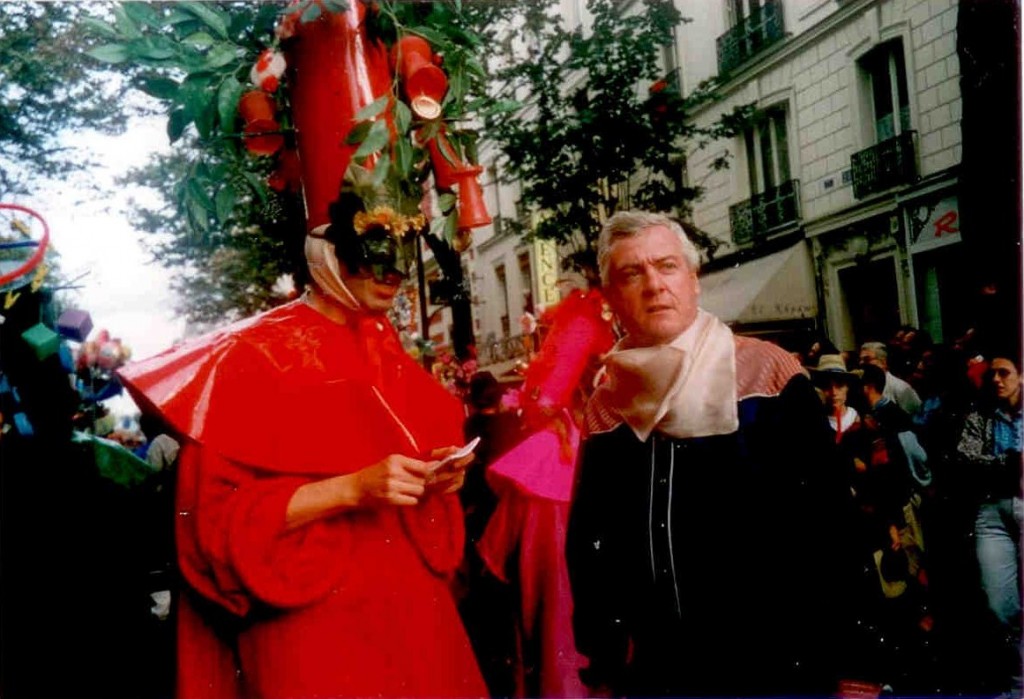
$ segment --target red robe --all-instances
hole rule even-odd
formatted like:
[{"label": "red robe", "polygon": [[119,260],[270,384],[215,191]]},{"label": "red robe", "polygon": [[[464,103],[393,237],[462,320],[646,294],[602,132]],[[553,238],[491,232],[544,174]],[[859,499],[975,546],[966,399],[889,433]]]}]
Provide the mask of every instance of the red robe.
[{"label": "red robe", "polygon": [[237,694],[260,697],[417,696],[481,696],[487,693],[446,582],[462,556],[462,513],[455,495],[428,497],[417,506],[351,511],[286,531],[285,508],[298,486],[364,468],[395,452],[422,458],[433,448],[461,443],[462,412],[457,402],[404,353],[389,322],[353,313],[349,325],[336,324],[299,301],[123,369],[122,377],[141,407],[157,411],[186,438],[180,457],[176,512],[177,557],[184,577],[196,593],[229,612],[234,631],[216,633],[183,594],[179,626],[178,696],[224,698]]}]

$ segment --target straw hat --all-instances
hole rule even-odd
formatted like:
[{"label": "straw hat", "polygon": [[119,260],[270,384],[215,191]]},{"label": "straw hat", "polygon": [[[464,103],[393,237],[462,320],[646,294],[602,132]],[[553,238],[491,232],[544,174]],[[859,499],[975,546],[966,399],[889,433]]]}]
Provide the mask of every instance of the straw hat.
[{"label": "straw hat", "polygon": [[841,355],[837,354],[824,354],[820,356],[817,367],[809,367],[812,378],[818,381],[826,381],[832,379],[843,379],[850,381],[857,378],[857,374],[853,372],[847,371],[845,363]]}]

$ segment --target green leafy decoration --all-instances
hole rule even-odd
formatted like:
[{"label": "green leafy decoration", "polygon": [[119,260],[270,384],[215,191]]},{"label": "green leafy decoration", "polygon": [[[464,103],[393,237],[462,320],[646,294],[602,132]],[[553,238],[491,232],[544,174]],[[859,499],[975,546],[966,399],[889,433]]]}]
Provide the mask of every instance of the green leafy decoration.
[{"label": "green leafy decoration", "polygon": [[321,14],[321,9],[319,5],[312,1],[303,11],[301,16],[302,22],[310,22],[319,18]]},{"label": "green leafy decoration", "polygon": [[139,86],[145,93],[157,98],[164,99],[173,99],[177,94],[180,86],[178,82],[171,78],[158,75],[145,75],[140,78],[139,82]]},{"label": "green leafy decoration", "polygon": [[192,1],[181,3],[180,8],[194,15],[223,39],[228,39],[228,22],[225,16],[220,11],[212,9],[205,3]]},{"label": "green leafy decoration", "polygon": [[215,212],[218,219],[223,222],[228,220],[234,211],[237,201],[237,196],[233,186],[229,184],[225,184],[217,193],[215,197]]},{"label": "green leafy decoration", "polygon": [[397,131],[399,135],[404,135],[408,134],[413,118],[410,108],[402,101],[396,101],[395,106],[395,123]]},{"label": "green leafy decoration", "polygon": [[357,160],[379,151],[387,145],[390,141],[390,133],[387,122],[383,118],[373,122],[366,137],[360,144],[352,157]]},{"label": "green leafy decoration", "polygon": [[121,35],[129,39],[141,38],[142,34],[136,23],[131,18],[126,11],[124,5],[118,4],[111,8],[115,18],[115,24],[118,31]]},{"label": "green leafy decoration", "polygon": [[208,69],[214,69],[223,67],[238,60],[239,53],[238,49],[234,44],[228,43],[220,43],[214,45],[209,51],[206,56],[205,67]]},{"label": "green leafy decoration", "polygon": [[361,109],[355,114],[354,119],[357,121],[372,120],[383,112],[391,99],[391,95],[386,94],[379,97]]},{"label": "green leafy decoration", "polygon": [[[176,145],[172,154],[133,174],[136,180],[158,188],[167,204],[163,210],[139,208],[135,222],[140,229],[172,234],[172,242],[160,247],[159,260],[171,268],[189,271],[189,282],[176,287],[183,295],[185,308],[193,318],[217,318],[257,310],[275,301],[266,294],[245,291],[269,288],[277,275],[289,270],[302,282],[301,231],[304,227],[302,199],[297,193],[270,191],[266,182],[278,159],[249,155],[241,139],[236,101],[249,89],[247,73],[261,51],[275,45],[274,26],[284,12],[308,21],[323,12],[342,11],[351,4],[336,0],[265,3],[219,0],[212,2],[155,2],[121,10],[104,29],[91,28],[96,40],[88,49],[105,44],[119,44],[127,54],[117,67],[164,104],[168,118],[168,135]],[[399,86],[361,111],[346,138],[367,168],[367,185],[395,192],[403,211],[415,211],[429,170],[426,150],[420,146],[444,125],[455,153],[471,156],[465,106],[488,110],[491,104],[485,88],[486,62],[478,53],[498,46],[497,42],[483,39],[481,32],[493,32],[494,18],[511,14],[509,7],[479,3],[427,2],[409,3],[381,0],[366,9],[366,26],[372,37],[390,46],[405,32],[423,35],[444,58],[443,67],[455,89],[444,102],[442,118],[428,122],[417,117],[400,98]],[[462,284],[458,255],[445,245],[458,234],[454,196],[445,197],[448,215],[433,222],[431,248],[453,286]],[[286,81],[274,96],[287,148],[294,148]],[[467,296],[465,306],[452,309],[460,345],[465,347],[472,330]]]},{"label": "green leafy decoration", "polygon": [[217,94],[217,106],[220,130],[225,133],[230,133],[233,129],[237,115],[239,100],[244,90],[244,86],[233,75],[229,75],[222,81]]},{"label": "green leafy decoration", "polygon": [[120,44],[109,44],[100,46],[85,51],[86,55],[90,56],[95,59],[102,62],[114,64],[122,63],[128,60],[131,55],[127,46]]},{"label": "green leafy decoration", "polygon": [[366,138],[374,122],[370,121],[363,121],[356,124],[349,132],[346,138],[346,143],[349,145],[355,145],[363,142]]},{"label": "green leafy decoration", "polygon": [[168,121],[167,131],[169,140],[172,144],[178,141],[182,136],[189,122],[184,109],[176,109],[170,113]]},{"label": "green leafy decoration", "polygon": [[190,35],[181,40],[184,43],[200,49],[209,47],[216,43],[216,39],[208,33],[203,31],[199,31]]},{"label": "green leafy decoration", "polygon": [[385,182],[391,172],[391,157],[387,154],[383,154],[378,160],[373,170],[372,183],[373,187],[379,187]]},{"label": "green leafy decoration", "polygon": [[446,193],[438,196],[437,204],[440,210],[446,214],[454,209],[457,199],[455,195],[451,193]]}]

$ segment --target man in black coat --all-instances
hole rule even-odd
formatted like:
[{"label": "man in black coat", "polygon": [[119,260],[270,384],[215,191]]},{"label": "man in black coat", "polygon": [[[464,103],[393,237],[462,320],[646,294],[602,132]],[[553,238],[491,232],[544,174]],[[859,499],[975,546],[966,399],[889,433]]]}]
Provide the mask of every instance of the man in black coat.
[{"label": "man in black coat", "polygon": [[805,372],[793,357],[773,344],[734,335],[721,321],[699,308],[698,253],[676,222],[660,215],[622,211],[608,220],[599,240],[599,262],[606,295],[627,334],[606,359],[604,379],[586,409],[589,438],[584,445],[568,536],[567,555],[575,605],[574,624],[577,646],[590,662],[584,678],[588,685],[623,695],[830,695],[853,668],[853,588],[859,573],[849,546],[850,500],[822,407]]}]

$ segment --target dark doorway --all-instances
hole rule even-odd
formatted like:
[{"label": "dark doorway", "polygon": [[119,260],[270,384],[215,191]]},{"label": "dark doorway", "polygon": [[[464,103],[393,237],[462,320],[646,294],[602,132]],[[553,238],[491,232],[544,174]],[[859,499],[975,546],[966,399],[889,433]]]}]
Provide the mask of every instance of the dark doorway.
[{"label": "dark doorway", "polygon": [[889,257],[876,260],[861,262],[854,266],[839,270],[839,279],[848,308],[855,340],[857,345],[870,340],[886,341],[900,326],[899,296],[896,280],[894,259]]}]

